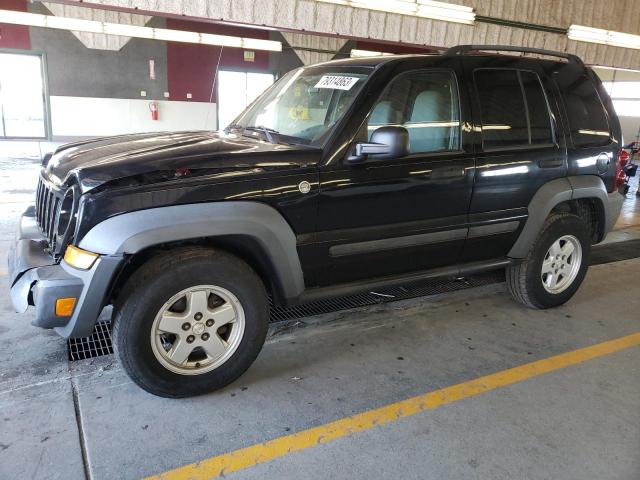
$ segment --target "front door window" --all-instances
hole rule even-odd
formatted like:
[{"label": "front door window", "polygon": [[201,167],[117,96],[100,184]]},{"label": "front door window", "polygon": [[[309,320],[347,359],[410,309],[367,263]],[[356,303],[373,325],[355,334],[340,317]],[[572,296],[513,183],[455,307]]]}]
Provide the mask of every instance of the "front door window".
[{"label": "front door window", "polygon": [[411,71],[398,76],[389,84],[372,110],[367,122],[368,137],[378,128],[391,125],[404,127],[408,130],[410,142],[410,152],[415,153],[460,150],[460,116],[456,85],[452,74],[448,72],[428,71]]}]

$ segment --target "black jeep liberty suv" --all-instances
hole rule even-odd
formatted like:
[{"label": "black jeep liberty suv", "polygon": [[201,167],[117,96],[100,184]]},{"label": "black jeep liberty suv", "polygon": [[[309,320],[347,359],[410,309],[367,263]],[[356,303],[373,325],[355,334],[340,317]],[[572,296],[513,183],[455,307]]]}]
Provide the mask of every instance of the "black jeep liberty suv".
[{"label": "black jeep liberty suv", "polygon": [[35,204],[23,214],[9,259],[12,302],[18,312],[35,306],[33,324],[69,337],[89,336],[104,306],[113,305],[113,339],[120,363],[136,384],[158,396],[183,397],[219,389],[238,378],[253,363],[265,341],[269,318],[269,302],[288,305],[433,276],[455,276],[506,267],[508,287],[514,298],[530,308],[550,308],[571,299],[586,275],[591,245],[603,239],[618,217],[623,197],[618,191],[625,178],[619,159],[622,142],[620,125],[609,97],[595,73],[573,55],[541,50],[496,46],[458,46],[440,55],[411,55],[339,60],[294,70],[283,76],[221,133],[206,131],[125,135],[67,144],[44,158]]}]

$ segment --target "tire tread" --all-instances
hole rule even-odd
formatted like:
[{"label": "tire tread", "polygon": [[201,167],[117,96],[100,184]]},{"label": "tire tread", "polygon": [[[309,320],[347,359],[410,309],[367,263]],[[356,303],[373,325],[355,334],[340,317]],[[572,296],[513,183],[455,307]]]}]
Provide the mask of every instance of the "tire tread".
[{"label": "tire tread", "polygon": [[[121,293],[114,303],[112,330],[114,350],[127,374],[138,385],[145,390],[158,395],[169,398],[181,398],[207,392],[181,388],[177,386],[173,387],[168,383],[161,386],[155,383],[137,368],[136,361],[137,350],[130,345],[130,322],[126,321],[126,316],[135,311],[148,289],[148,285],[159,276],[182,266],[185,262],[201,259],[208,262],[215,261],[223,263],[237,271],[249,276],[257,289],[254,296],[259,308],[267,310],[266,316],[268,320],[268,310],[267,293],[260,279],[250,266],[240,259],[226,252],[209,248],[199,247],[182,247],[157,254],[136,270],[133,274],[125,283]],[[238,371],[223,375],[224,379],[221,383],[227,384],[238,378],[245,371]],[[260,350],[258,347],[250,356],[250,364],[256,358]],[[259,338],[260,346],[265,341]],[[266,323],[263,330],[266,336]]]},{"label": "tire tread", "polygon": [[552,212],[545,221],[538,236],[526,255],[522,260],[507,267],[506,272],[506,282],[508,290],[512,297],[518,302],[530,308],[539,309],[548,308],[533,295],[528,283],[531,273],[530,271],[540,242],[544,241],[546,232],[551,228],[551,226],[565,218],[575,218],[580,220],[580,217],[570,213],[564,212]]}]

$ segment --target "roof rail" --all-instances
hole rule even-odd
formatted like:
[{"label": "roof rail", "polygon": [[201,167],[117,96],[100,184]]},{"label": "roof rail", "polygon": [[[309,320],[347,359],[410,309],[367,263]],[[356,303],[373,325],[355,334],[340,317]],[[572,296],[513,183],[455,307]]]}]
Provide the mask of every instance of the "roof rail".
[{"label": "roof rail", "polygon": [[572,54],[536,48],[499,45],[458,45],[445,50],[444,55],[452,56],[467,53],[473,51],[479,51],[483,50],[494,51],[503,51],[529,53],[564,58],[571,62],[583,67],[585,66],[582,60],[577,56]]}]

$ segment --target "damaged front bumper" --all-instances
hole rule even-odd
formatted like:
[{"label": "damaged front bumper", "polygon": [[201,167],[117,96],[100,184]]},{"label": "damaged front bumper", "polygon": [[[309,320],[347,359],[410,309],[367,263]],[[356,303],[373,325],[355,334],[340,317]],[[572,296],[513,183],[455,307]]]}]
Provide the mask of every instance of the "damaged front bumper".
[{"label": "damaged front bumper", "polygon": [[[97,320],[104,306],[107,292],[113,277],[122,261],[122,256],[103,255],[99,257],[89,270],[81,270],[73,267],[64,261],[57,262],[47,251],[47,243],[36,224],[34,208],[30,206],[20,219],[15,239],[8,252],[9,276],[12,304],[18,313],[24,313],[29,306],[35,306],[35,317],[31,324],[42,328],[53,329],[63,337],[80,337],[90,335]],[[76,298],[74,309],[70,316],[57,316],[55,308],[57,298]]]}]

